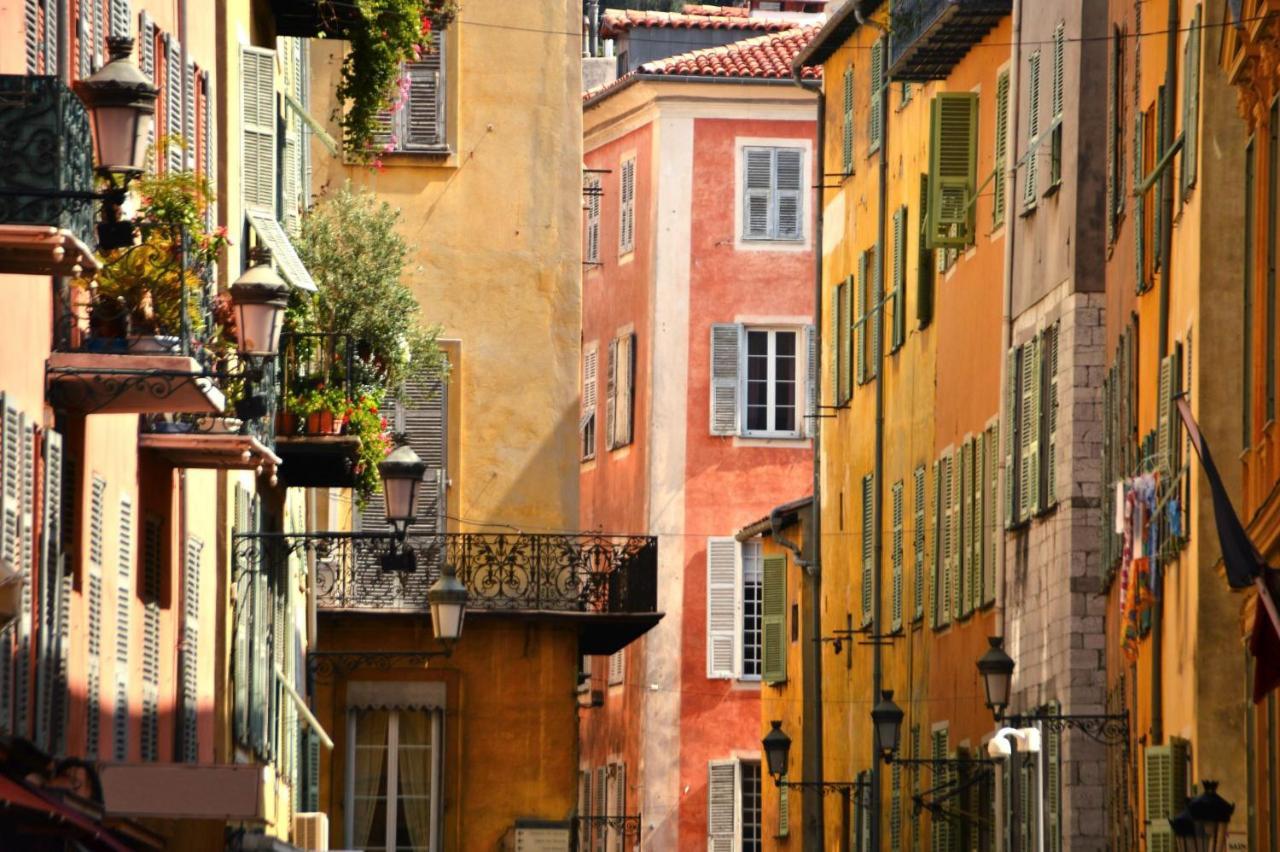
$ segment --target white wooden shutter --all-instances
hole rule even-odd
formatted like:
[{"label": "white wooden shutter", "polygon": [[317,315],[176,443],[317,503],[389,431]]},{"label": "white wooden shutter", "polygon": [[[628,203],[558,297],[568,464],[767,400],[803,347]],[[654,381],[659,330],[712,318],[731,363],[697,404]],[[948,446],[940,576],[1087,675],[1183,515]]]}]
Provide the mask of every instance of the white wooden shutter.
[{"label": "white wooden shutter", "polygon": [[155,44],[155,24],[144,9],[139,13],[138,30],[139,51],[138,52],[140,69],[146,77],[154,82],[155,76],[154,50]]},{"label": "white wooden shutter", "polygon": [[183,171],[185,163],[185,155],[181,143],[185,130],[184,95],[185,86],[180,44],[177,38],[167,34],[164,38],[165,56],[165,85],[164,94],[165,136],[164,152],[166,168],[171,172]]},{"label": "white wooden shutter", "polygon": [[[0,395],[2,416],[0,423],[0,577],[7,581],[10,589],[17,587],[20,599],[12,602],[21,605],[25,596],[22,560],[22,416],[6,395]],[[14,733],[12,714],[14,699],[14,656],[18,625],[10,624],[0,631],[0,732]]]},{"label": "white wooden shutter", "polygon": [[773,149],[757,147],[746,147],[743,154],[744,163],[743,234],[746,239],[768,239],[771,235],[771,191],[773,183]]},{"label": "white wooden shutter", "polygon": [[106,12],[102,0],[81,0],[89,3],[92,8],[92,29],[90,41],[90,69],[91,73],[95,72],[105,64],[106,50],[107,25]]},{"label": "white wooden shutter", "polygon": [[600,230],[601,196],[602,187],[599,178],[593,178],[588,181],[586,186],[587,222],[585,246],[585,258],[586,262],[595,264],[600,262]]},{"label": "white wooden shutter", "polygon": [[708,808],[708,852],[737,852],[739,845],[738,821],[739,817],[737,784],[738,780],[738,762],[734,760],[709,762],[707,790]]},{"label": "white wooden shutter", "polygon": [[607,385],[606,406],[606,446],[610,451],[616,447],[615,438],[617,411],[618,381],[618,339],[610,340],[609,345],[606,378]]},{"label": "white wooden shutter", "polygon": [[806,437],[814,437],[817,433],[817,426],[819,390],[817,382],[817,373],[818,361],[816,329],[814,325],[805,325],[806,361],[805,386],[805,399],[803,433]]},{"label": "white wooden shutter", "polygon": [[38,74],[42,69],[42,45],[40,41],[40,20],[43,11],[39,0],[26,0],[24,7],[24,39],[26,63],[26,74],[31,75]]},{"label": "white wooden shutter", "polygon": [[274,87],[274,51],[255,47],[241,46],[242,200],[246,207],[266,211],[274,215],[276,196],[276,103]]},{"label": "white wooden shutter", "polygon": [[183,623],[181,653],[182,660],[180,721],[181,727],[182,759],[186,762],[197,763],[199,750],[198,733],[200,576],[202,569],[203,541],[193,536],[188,536],[186,544],[183,591]]},{"label": "white wooden shutter", "polygon": [[713,324],[711,330],[711,374],[710,433],[717,435],[736,435],[739,431],[739,416],[740,358],[742,327],[736,324]]},{"label": "white wooden shutter", "polygon": [[775,153],[774,186],[774,220],[776,224],[773,235],[776,239],[787,240],[799,240],[802,235],[803,189],[803,150],[796,148],[778,148]]},{"label": "white wooden shutter", "polygon": [[104,553],[105,511],[106,481],[95,476],[92,483],[89,524],[89,548],[87,617],[86,716],[86,754],[95,759],[100,754],[102,625],[103,615],[103,588],[102,573]]},{"label": "white wooden shutter", "polygon": [[34,531],[35,525],[35,423],[24,415],[21,419],[19,472],[20,480],[19,550],[18,563],[21,574],[21,615],[17,624],[14,703],[14,718],[15,732],[22,737],[28,736],[32,709],[32,673],[31,666],[34,611],[33,560],[35,553]]},{"label": "white wooden shutter", "polygon": [[616,364],[617,388],[616,392],[617,406],[613,443],[615,447],[625,446],[631,443],[633,438],[635,348],[635,334],[628,334],[617,339],[617,359]]},{"label": "white wooden shutter", "polygon": [[116,589],[115,666],[115,689],[113,739],[113,759],[120,761],[128,759],[129,731],[129,695],[128,691],[131,650],[130,640],[132,591],[133,535],[133,506],[131,496],[125,494],[120,497]]},{"label": "white wooden shutter", "polygon": [[619,199],[620,203],[619,224],[619,254],[625,254],[631,252],[634,247],[635,203],[635,158],[622,161],[620,171],[620,190]]},{"label": "white wooden shutter", "polygon": [[734,678],[740,669],[741,644],[739,640],[740,588],[740,546],[734,537],[708,537],[706,546],[707,576],[707,677],[714,679]]},{"label": "white wooden shutter", "polygon": [[62,725],[53,717],[58,704],[56,693],[60,672],[59,622],[64,603],[61,594],[64,574],[62,560],[62,489],[63,485],[62,436],[57,431],[45,430],[43,437],[43,454],[44,464],[41,515],[41,538],[38,549],[40,593],[38,642],[36,679],[37,683],[36,738],[41,747],[53,754],[61,752],[59,738]]},{"label": "white wooden shutter", "polygon": [[129,37],[132,17],[130,0],[110,0],[110,36],[115,37]]},{"label": "white wooden shutter", "polygon": [[615,685],[623,683],[625,676],[625,649],[621,649],[609,655],[607,666],[607,681],[608,685]]},{"label": "white wooden shutter", "polygon": [[594,345],[584,349],[582,357],[582,408],[580,424],[582,459],[594,458],[596,449],[596,433],[594,421],[598,403],[598,351]]},{"label": "white wooden shutter", "polygon": [[420,150],[438,148],[445,144],[444,132],[443,57],[444,48],[443,39],[436,38],[430,48],[424,50],[421,61],[406,63],[405,71],[409,84],[408,98],[404,110],[403,150]]}]

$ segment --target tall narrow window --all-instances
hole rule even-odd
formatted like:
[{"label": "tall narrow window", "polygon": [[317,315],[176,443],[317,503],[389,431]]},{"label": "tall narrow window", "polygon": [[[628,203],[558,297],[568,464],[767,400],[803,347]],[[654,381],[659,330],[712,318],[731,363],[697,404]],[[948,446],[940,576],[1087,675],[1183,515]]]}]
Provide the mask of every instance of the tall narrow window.
[{"label": "tall narrow window", "polygon": [[880,149],[883,137],[883,92],[885,85],[884,61],[885,39],[882,37],[874,42],[871,49],[870,58],[871,69],[869,77],[870,83],[870,102],[868,135],[869,139],[868,154],[873,153]]},{"label": "tall narrow window", "polygon": [[843,78],[842,103],[842,173],[847,176],[853,174],[853,91],[854,87],[853,78],[853,67],[846,67]]},{"label": "tall narrow window", "polygon": [[600,260],[600,220],[602,187],[600,179],[594,177],[587,180],[584,190],[587,213],[586,222],[586,231],[584,241],[584,262],[588,264],[598,264]]},{"label": "tall narrow window", "polygon": [[1062,151],[1062,132],[1064,89],[1064,71],[1065,33],[1064,24],[1060,22],[1056,27],[1053,34],[1051,80],[1051,168],[1049,189],[1057,188],[1061,181]]},{"label": "tall narrow window", "polygon": [[996,168],[993,190],[993,227],[998,227],[1004,223],[1006,210],[1006,191],[1008,140],[1008,117],[1010,77],[1007,69],[1000,73],[997,79],[996,94],[995,142],[994,140]]},{"label": "tall narrow window", "polygon": [[742,236],[744,240],[764,240],[795,241],[803,238],[803,149],[796,148],[745,147],[743,151],[744,172],[742,206]]},{"label": "tall narrow window", "polygon": [[581,448],[581,460],[586,461],[594,458],[596,451],[596,420],[598,377],[598,350],[594,344],[584,348],[582,356],[582,408],[580,424]]},{"label": "tall narrow window", "polygon": [[762,803],[761,764],[757,761],[741,761],[739,765],[740,772],[741,832],[741,852],[759,852],[763,849],[762,842]]},{"label": "tall narrow window", "polygon": [[766,436],[797,436],[799,432],[798,408],[799,367],[798,334],[794,330],[748,329],[746,333],[745,418],[747,435]]},{"label": "tall narrow window", "polygon": [[761,542],[756,540],[741,543],[742,587],[742,665],[741,676],[745,679],[755,679],[760,677],[762,672],[762,631],[763,559]]},{"label": "tall narrow window", "polygon": [[1244,210],[1243,241],[1243,265],[1242,274],[1244,290],[1242,386],[1243,390],[1242,409],[1242,446],[1247,449],[1252,443],[1253,370],[1254,296],[1255,289],[1254,272],[1256,201],[1255,175],[1256,171],[1254,142],[1250,140],[1245,153],[1243,196]]},{"label": "tall narrow window", "polygon": [[1037,169],[1039,134],[1040,55],[1038,50],[1030,55],[1028,61],[1028,151],[1024,165],[1023,205],[1027,208],[1034,207],[1038,190]]},{"label": "tall narrow window", "polygon": [[348,759],[354,768],[347,791],[346,846],[350,848],[394,849],[398,852],[433,852],[440,848],[439,802],[441,734],[444,714],[440,709],[362,708],[351,711]]},{"label": "tall narrow window", "polygon": [[1267,222],[1266,239],[1266,285],[1264,310],[1265,334],[1265,423],[1275,419],[1277,374],[1276,352],[1277,332],[1277,261],[1277,227],[1280,220],[1280,100],[1274,101],[1269,111],[1268,136]]}]

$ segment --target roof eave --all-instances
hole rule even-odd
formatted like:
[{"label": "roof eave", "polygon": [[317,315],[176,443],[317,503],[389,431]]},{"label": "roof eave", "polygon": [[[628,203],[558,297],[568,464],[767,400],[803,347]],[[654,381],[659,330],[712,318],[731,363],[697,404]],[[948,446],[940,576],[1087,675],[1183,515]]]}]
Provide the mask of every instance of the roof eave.
[{"label": "roof eave", "polygon": [[[795,87],[796,81],[791,77],[761,77],[663,74],[655,73],[631,72],[614,84],[583,101],[583,108],[587,109],[626,89],[639,82],[708,83],[754,85],[777,85]],[[821,78],[804,78],[805,83],[815,82]]]},{"label": "roof eave", "polygon": [[823,64],[848,38],[860,25],[856,12],[856,7],[861,4],[863,14],[869,14],[883,4],[884,0],[850,0],[823,25],[815,36],[793,59],[792,70],[794,79],[801,79],[801,69],[806,66]]}]

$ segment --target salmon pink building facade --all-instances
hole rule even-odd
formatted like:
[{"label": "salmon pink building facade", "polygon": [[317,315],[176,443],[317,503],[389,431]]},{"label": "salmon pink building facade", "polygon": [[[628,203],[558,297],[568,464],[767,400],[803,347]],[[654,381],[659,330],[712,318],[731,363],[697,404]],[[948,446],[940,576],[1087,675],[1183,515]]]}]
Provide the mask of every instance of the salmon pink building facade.
[{"label": "salmon pink building facade", "polygon": [[793,82],[788,64],[814,31],[799,27],[648,63],[585,98],[584,116],[583,410],[581,420],[581,528],[642,530],[659,537],[658,608],[665,617],[646,637],[609,658],[588,658],[582,698],[579,803],[580,849],[761,848],[760,800],[763,782],[759,741],[760,684],[786,677],[785,666],[765,658],[765,634],[785,635],[789,616],[762,601],[764,561],[757,542],[738,542],[733,534],[777,505],[807,492],[812,479],[814,210],[816,103],[814,92]]}]

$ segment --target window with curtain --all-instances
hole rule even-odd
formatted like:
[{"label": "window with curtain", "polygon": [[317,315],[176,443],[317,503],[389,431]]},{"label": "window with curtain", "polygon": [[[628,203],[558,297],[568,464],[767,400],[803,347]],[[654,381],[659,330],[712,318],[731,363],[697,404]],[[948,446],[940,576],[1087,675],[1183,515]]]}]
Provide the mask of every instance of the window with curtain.
[{"label": "window with curtain", "polygon": [[351,710],[349,752],[352,768],[347,798],[346,846],[373,852],[432,852],[439,849],[439,821],[440,747],[443,715],[440,709],[371,707]]}]

